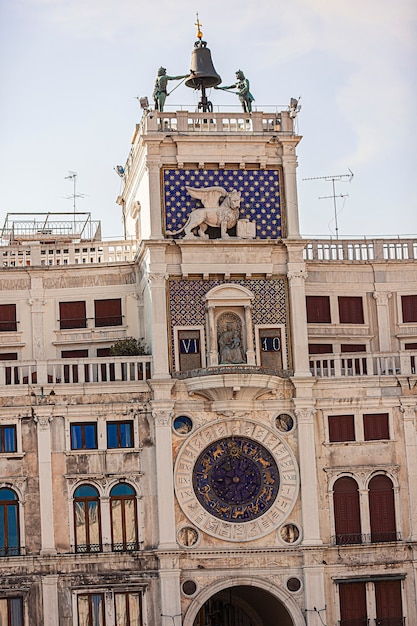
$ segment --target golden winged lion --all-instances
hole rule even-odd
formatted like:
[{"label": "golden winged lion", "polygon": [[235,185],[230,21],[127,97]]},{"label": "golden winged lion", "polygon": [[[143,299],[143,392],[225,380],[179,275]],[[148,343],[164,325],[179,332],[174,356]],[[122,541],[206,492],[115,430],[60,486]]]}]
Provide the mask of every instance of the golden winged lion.
[{"label": "golden winged lion", "polygon": [[185,187],[191,197],[198,199],[202,202],[204,208],[199,208],[192,210],[186,223],[179,229],[175,231],[166,231],[166,235],[175,235],[183,231],[185,239],[197,238],[192,231],[198,227],[198,236],[207,239],[206,231],[208,226],[220,227],[221,231],[221,238],[229,238],[227,230],[235,226],[238,220],[241,197],[240,191],[233,190],[229,192],[224,188],[217,186],[199,188]]}]

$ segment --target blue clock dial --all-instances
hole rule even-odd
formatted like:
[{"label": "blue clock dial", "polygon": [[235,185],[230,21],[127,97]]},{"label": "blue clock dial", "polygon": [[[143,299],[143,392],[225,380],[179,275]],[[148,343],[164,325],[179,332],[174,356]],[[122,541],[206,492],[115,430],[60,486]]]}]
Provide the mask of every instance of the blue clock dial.
[{"label": "blue clock dial", "polygon": [[209,512],[217,518],[233,522],[249,521],[257,518],[265,513],[273,504],[278,494],[280,481],[278,467],[273,457],[265,447],[251,439],[239,436],[232,436],[211,443],[200,455],[195,464],[193,472],[193,485],[196,496],[201,505]]}]

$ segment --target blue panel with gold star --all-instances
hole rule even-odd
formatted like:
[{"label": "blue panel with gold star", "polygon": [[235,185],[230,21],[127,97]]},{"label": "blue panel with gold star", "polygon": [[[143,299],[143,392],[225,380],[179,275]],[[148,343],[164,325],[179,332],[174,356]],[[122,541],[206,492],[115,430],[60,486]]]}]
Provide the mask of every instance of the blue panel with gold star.
[{"label": "blue panel with gold star", "polygon": [[[191,211],[202,206],[201,201],[191,197],[185,187],[206,187],[219,186],[224,188],[229,192],[233,190],[240,191],[242,198],[239,213],[239,219],[247,219],[256,223],[256,239],[276,239],[282,237],[282,229],[280,195],[280,178],[278,169],[163,169],[163,193],[165,213],[165,227],[167,231],[177,231],[185,224]],[[179,233],[176,237],[182,237],[183,233]]]}]

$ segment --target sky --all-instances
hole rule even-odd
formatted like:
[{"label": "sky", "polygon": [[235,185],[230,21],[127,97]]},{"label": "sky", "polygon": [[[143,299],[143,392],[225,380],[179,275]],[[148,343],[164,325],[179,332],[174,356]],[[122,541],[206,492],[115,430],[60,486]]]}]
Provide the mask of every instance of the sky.
[{"label": "sky", "polygon": [[[0,0],[0,226],[8,212],[72,212],[73,181],[65,177],[76,171],[76,211],[91,212],[92,220],[101,220],[103,238],[123,238],[120,208],[116,203],[122,184],[114,168],[126,162],[133,130],[143,115],[136,97],[151,96],[158,68],[163,65],[170,75],[188,74],[196,33],[196,11],[216,69],[225,84],[233,84],[236,70],[241,68],[249,80],[256,110],[287,109],[291,97],[300,98],[301,109],[296,120],[297,130],[303,138],[298,147],[298,190],[301,232],[303,236],[336,236],[332,178],[354,173],[350,181],[347,176],[335,182],[338,237],[417,235],[417,127],[414,107],[417,100],[417,3],[413,0],[297,0],[290,2],[263,0],[213,0],[199,4],[188,0],[146,2],[135,0]],[[167,100],[166,110],[195,110],[198,100],[194,91],[181,84]],[[210,96],[215,110],[240,111],[238,96],[213,90]]]}]

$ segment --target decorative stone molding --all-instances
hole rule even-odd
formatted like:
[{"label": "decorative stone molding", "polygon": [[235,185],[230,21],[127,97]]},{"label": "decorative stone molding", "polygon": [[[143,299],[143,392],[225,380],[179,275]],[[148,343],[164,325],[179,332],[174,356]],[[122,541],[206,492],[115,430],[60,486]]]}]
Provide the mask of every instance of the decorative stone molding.
[{"label": "decorative stone molding", "polygon": [[[378,467],[372,466],[350,466],[326,468],[324,470],[328,478],[328,493],[332,492],[335,481],[340,477],[347,476],[354,478],[358,483],[359,490],[366,492],[368,488],[367,485],[371,477],[379,473],[383,473],[394,479],[398,482],[398,477],[400,465],[378,465]],[[394,485],[395,488],[398,485]]]},{"label": "decorative stone molding", "polygon": [[410,405],[404,405],[402,404],[399,408],[400,412],[403,413],[403,416],[405,420],[413,420],[416,418],[417,406],[417,405],[412,406]]},{"label": "decorative stone molding", "polygon": [[304,422],[308,423],[312,421],[317,410],[315,408],[311,407],[312,408],[303,408],[295,409],[294,413],[299,423]]},{"label": "decorative stone molding", "polygon": [[39,430],[44,431],[48,430],[51,422],[53,421],[53,417],[52,415],[46,416],[39,416],[35,414],[34,415],[33,420],[37,425]]},{"label": "decorative stone molding", "polygon": [[307,270],[301,268],[298,270],[289,270],[287,274],[287,276],[291,283],[292,284],[296,286],[300,286],[303,285],[308,276],[308,274]]}]

